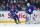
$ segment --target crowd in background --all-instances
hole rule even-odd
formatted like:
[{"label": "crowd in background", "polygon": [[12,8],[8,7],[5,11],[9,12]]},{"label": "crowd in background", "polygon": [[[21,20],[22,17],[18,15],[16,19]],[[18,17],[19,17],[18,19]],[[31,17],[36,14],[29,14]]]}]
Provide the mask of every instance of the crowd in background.
[{"label": "crowd in background", "polygon": [[33,5],[38,9],[40,9],[40,0],[0,0],[0,11],[10,11],[12,6],[13,7],[15,8],[13,9],[17,9],[19,11],[24,10],[25,12],[28,1],[31,5]]}]

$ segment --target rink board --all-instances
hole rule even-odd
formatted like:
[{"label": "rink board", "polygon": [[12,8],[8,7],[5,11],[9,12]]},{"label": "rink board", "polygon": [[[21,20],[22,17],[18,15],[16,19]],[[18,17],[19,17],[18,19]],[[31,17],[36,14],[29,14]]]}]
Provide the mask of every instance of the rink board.
[{"label": "rink board", "polygon": [[[10,11],[0,11],[0,23],[15,23],[14,19],[11,19],[10,15]],[[25,23],[26,21],[26,15],[25,11],[18,11],[17,15],[19,16],[19,19],[21,23]],[[38,12],[39,11],[34,11],[33,15],[35,12],[35,15],[36,21],[40,21],[40,11]],[[33,22],[32,20],[31,22]],[[18,21],[17,20],[17,22],[18,22]]]}]

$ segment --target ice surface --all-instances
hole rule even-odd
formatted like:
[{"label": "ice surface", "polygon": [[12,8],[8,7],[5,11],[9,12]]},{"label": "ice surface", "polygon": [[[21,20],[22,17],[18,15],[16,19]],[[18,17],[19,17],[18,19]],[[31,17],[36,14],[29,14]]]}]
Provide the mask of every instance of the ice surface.
[{"label": "ice surface", "polygon": [[0,27],[40,27],[40,24],[23,24],[25,23],[20,24],[10,23],[0,23]]}]

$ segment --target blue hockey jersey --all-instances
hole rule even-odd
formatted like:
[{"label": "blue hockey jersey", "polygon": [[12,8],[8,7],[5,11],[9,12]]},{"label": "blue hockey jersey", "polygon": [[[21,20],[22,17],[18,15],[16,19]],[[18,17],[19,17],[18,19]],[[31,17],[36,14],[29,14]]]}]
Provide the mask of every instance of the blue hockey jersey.
[{"label": "blue hockey jersey", "polygon": [[32,14],[35,9],[36,11],[36,8],[32,5],[31,4],[29,8],[27,5],[26,9],[26,13],[31,14]]},{"label": "blue hockey jersey", "polygon": [[17,15],[15,14],[19,12],[17,11],[16,10],[15,8],[13,12],[11,9],[10,14],[10,16],[15,15]]}]

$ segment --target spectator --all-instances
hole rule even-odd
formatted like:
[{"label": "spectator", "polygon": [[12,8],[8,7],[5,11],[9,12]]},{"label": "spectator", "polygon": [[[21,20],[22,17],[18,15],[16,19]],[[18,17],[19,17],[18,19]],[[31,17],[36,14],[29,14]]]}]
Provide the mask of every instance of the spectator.
[{"label": "spectator", "polygon": [[[17,7],[17,10],[25,10],[25,6],[27,6],[28,1],[30,3],[32,4],[30,5],[34,5],[37,9],[40,9],[40,0],[0,0],[0,3],[4,5],[0,5],[0,10],[11,10],[12,5],[13,6],[15,10]],[[8,4],[7,5],[7,3],[8,3]],[[25,4],[26,5],[24,5],[24,4]],[[21,7],[22,7],[22,8],[21,9]]]},{"label": "spectator", "polygon": [[0,6],[1,8],[1,4],[0,2]]},{"label": "spectator", "polygon": [[18,5],[18,4],[15,0],[13,4],[16,6]]},{"label": "spectator", "polygon": [[21,7],[22,5],[22,1],[18,1],[18,5],[19,3]]},{"label": "spectator", "polygon": [[23,4],[24,2],[25,4],[25,0],[21,0]]},{"label": "spectator", "polygon": [[1,5],[2,11],[6,9],[5,8],[3,4]]},{"label": "spectator", "polygon": [[5,8],[6,11],[9,11],[10,9],[9,4],[8,6],[8,2]]},{"label": "spectator", "polygon": [[2,10],[1,6],[1,2],[0,5],[0,12]]},{"label": "spectator", "polygon": [[2,11],[1,5],[0,7],[0,11]]},{"label": "spectator", "polygon": [[12,5],[10,0],[9,5],[10,8]]},{"label": "spectator", "polygon": [[35,4],[33,4],[37,7],[35,8],[39,8],[40,6],[39,0],[38,2],[37,0]]},{"label": "spectator", "polygon": [[30,4],[33,5],[34,5],[34,0],[31,0]]},{"label": "spectator", "polygon": [[17,9],[17,10],[21,11],[22,9],[20,5],[21,4],[18,4]]},{"label": "spectator", "polygon": [[24,4],[22,7],[22,10],[26,11],[24,10],[26,10],[26,6]]},{"label": "spectator", "polygon": [[25,4],[26,7],[27,5],[27,1],[26,0],[24,4]]},{"label": "spectator", "polygon": [[6,8],[6,1],[3,1],[2,3]]},{"label": "spectator", "polygon": [[14,6],[12,6],[10,7],[10,11],[12,7],[14,7],[15,10],[16,8],[15,4]]}]

